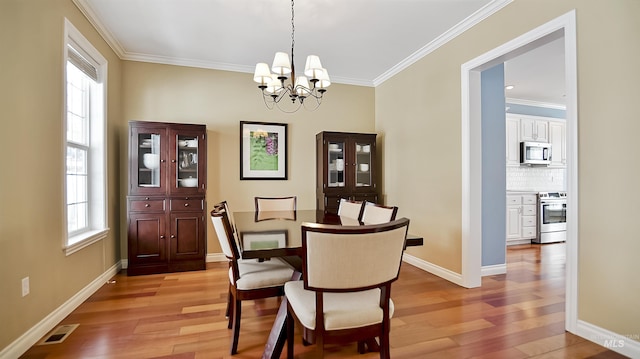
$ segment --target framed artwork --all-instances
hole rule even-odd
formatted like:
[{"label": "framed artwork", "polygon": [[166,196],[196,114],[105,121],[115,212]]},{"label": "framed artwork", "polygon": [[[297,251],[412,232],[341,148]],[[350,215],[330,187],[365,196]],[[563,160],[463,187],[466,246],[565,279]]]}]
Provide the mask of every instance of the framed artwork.
[{"label": "framed artwork", "polygon": [[240,121],[240,180],[287,180],[287,124],[275,123],[254,122]]},{"label": "framed artwork", "polygon": [[282,231],[277,231],[246,232],[242,232],[241,234],[243,249],[253,250],[266,249],[286,248],[288,232],[286,230]]}]

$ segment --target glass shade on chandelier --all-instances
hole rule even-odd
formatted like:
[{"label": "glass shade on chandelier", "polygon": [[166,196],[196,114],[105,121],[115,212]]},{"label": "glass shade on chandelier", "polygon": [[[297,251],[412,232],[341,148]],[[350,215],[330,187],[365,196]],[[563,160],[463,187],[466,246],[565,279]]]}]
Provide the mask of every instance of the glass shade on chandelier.
[{"label": "glass shade on chandelier", "polygon": [[[306,98],[313,98],[317,104],[316,107],[320,104],[324,93],[326,92],[331,83],[327,70],[323,68],[319,57],[315,55],[308,55],[306,62],[304,76],[295,76],[295,70],[290,61],[288,53],[280,52],[276,52],[273,63],[270,70],[267,63],[258,63],[255,68],[254,81],[258,83],[258,87],[262,90],[265,103],[270,109],[279,103],[283,98],[287,97],[294,104],[303,105]],[[285,83],[290,77],[291,79],[290,83]]]}]

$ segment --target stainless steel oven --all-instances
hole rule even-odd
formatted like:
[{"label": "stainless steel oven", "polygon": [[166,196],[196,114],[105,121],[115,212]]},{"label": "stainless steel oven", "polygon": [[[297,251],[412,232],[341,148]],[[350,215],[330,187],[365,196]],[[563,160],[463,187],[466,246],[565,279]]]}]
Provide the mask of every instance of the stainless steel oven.
[{"label": "stainless steel oven", "polygon": [[537,213],[538,219],[537,236],[533,243],[546,243],[566,241],[566,192],[539,192],[538,197],[538,209]]}]

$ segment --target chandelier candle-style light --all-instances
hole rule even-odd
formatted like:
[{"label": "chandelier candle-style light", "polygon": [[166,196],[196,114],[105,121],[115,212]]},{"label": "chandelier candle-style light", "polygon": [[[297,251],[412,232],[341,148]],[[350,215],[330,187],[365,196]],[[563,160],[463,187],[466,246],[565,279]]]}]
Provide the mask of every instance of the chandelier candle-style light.
[{"label": "chandelier candle-style light", "polygon": [[[331,83],[326,69],[322,67],[319,56],[311,55],[307,57],[304,75],[296,77],[294,59],[295,32],[294,17],[294,1],[291,2],[291,23],[292,31],[291,56],[284,52],[277,52],[270,71],[268,63],[258,63],[255,68],[254,81],[258,83],[258,87],[262,92],[264,101],[267,108],[272,109],[275,105],[284,112],[295,112],[302,106],[306,106],[305,99],[311,98],[315,100],[316,105],[310,110],[314,110],[320,105],[326,89]],[[285,97],[289,98],[294,106],[292,110],[287,110],[280,107],[280,102]],[[287,79],[290,74],[291,79],[289,84],[284,84]]]}]

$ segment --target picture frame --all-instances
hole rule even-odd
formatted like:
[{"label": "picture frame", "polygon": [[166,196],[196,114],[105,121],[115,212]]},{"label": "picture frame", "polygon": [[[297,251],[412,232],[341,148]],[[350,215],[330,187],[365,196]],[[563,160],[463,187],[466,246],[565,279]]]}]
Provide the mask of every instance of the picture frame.
[{"label": "picture frame", "polygon": [[268,249],[286,248],[288,239],[288,232],[285,230],[274,230],[272,231],[246,232],[242,232],[241,235],[243,249],[253,250]]},{"label": "picture frame", "polygon": [[240,121],[240,180],[288,180],[287,161],[287,148],[288,124],[280,123],[254,122]]}]

